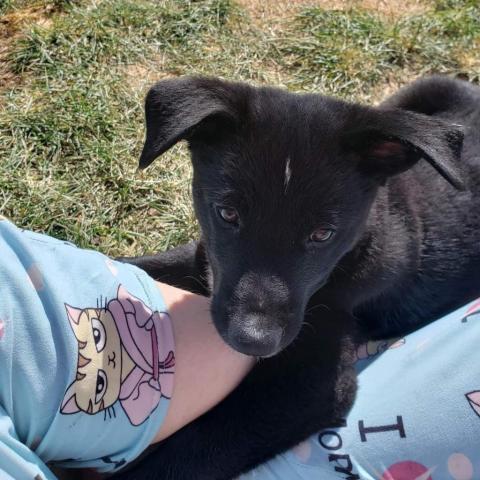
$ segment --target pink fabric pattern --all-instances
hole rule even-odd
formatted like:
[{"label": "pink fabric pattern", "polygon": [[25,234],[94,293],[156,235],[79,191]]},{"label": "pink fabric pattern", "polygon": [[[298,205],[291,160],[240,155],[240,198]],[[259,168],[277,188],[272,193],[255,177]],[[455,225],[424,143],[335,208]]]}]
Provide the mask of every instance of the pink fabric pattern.
[{"label": "pink fabric pattern", "polygon": [[121,387],[119,400],[125,412],[133,425],[138,425],[144,422],[156,407],[162,397],[171,398],[173,387],[173,377],[175,361],[173,352],[174,348],[174,341],[169,317],[164,313],[154,312],[139,299],[128,292],[124,287],[120,286],[118,290],[117,299],[111,300],[107,307],[116,322],[123,346],[136,365],[123,382]]}]

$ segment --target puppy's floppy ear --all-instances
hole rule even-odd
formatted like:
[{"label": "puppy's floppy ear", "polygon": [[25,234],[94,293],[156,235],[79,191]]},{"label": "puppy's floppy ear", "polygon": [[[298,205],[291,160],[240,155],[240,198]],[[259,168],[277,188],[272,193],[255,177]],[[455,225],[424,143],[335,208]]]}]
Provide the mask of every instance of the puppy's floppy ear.
[{"label": "puppy's floppy ear", "polygon": [[459,190],[465,190],[466,186],[462,178],[462,171],[460,161],[463,139],[463,132],[460,126],[450,124],[440,119],[399,109],[392,110],[372,109],[362,118],[355,122],[363,126],[353,128],[345,133],[343,141],[344,146],[360,155],[359,169],[376,178],[382,183],[390,176],[406,171],[422,158],[426,160],[452,185]]},{"label": "puppy's floppy ear", "polygon": [[201,135],[201,126],[207,120],[217,120],[222,127],[237,120],[237,102],[248,88],[246,85],[232,83],[212,78],[192,77],[184,77],[164,80],[157,83],[148,92],[145,103],[146,131],[146,138],[143,150],[140,158],[139,167],[144,168],[151,164],[155,159],[181,140],[186,139],[190,140],[195,135]]}]

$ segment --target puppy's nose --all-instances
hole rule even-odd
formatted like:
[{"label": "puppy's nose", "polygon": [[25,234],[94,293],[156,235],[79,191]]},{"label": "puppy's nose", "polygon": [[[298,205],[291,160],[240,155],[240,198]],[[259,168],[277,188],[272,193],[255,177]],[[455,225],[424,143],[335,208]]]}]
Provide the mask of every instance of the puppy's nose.
[{"label": "puppy's nose", "polygon": [[262,313],[254,312],[244,315],[241,322],[236,322],[231,324],[228,330],[227,341],[234,349],[244,354],[252,356],[265,357],[271,356],[275,354],[280,350],[284,329],[277,323]]},{"label": "puppy's nose", "polygon": [[290,296],[288,287],[280,277],[264,272],[248,272],[242,276],[234,290],[228,316],[227,330],[225,339],[234,349],[248,355],[265,357],[274,355],[281,350],[285,332],[292,317],[291,313]]}]

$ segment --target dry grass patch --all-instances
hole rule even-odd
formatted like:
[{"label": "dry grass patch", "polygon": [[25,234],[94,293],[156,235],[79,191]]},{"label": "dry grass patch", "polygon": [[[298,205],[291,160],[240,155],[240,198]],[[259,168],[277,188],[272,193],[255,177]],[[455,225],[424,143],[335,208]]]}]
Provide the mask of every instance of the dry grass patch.
[{"label": "dry grass patch", "polygon": [[359,8],[374,11],[391,16],[397,17],[405,15],[413,15],[425,13],[431,9],[431,5],[423,0],[335,0],[337,1],[332,0],[332,3],[336,3],[341,9]]},{"label": "dry grass patch", "polygon": [[33,26],[48,28],[52,25],[51,15],[54,13],[55,9],[53,5],[35,5],[30,7],[18,8],[11,12],[0,16],[0,90],[12,87],[20,83],[20,77],[14,73],[8,60],[9,53],[13,45],[25,30],[29,29]]},{"label": "dry grass patch", "polygon": [[311,0],[267,0],[263,1],[255,0],[238,0],[238,3],[247,10],[253,20],[257,22],[266,23],[273,19],[277,20],[280,19],[290,17],[296,14],[300,8],[316,5],[319,1]]},{"label": "dry grass patch", "polygon": [[35,25],[46,28],[50,27],[52,24],[51,16],[56,10],[54,6],[46,4],[48,5],[36,5],[28,7],[15,9],[15,10],[4,15],[0,19],[0,37],[9,38],[20,33],[23,29]]},{"label": "dry grass patch", "polygon": [[153,59],[152,61],[135,63],[126,65],[123,68],[123,72],[127,84],[135,94],[142,96],[145,94],[149,87],[158,81],[168,77],[173,76],[176,72],[171,72],[165,69],[166,60],[165,59],[165,55],[163,55],[157,59]]},{"label": "dry grass patch", "polygon": [[460,49],[456,55],[456,59],[459,65],[460,70],[461,69],[473,80],[480,82],[480,39],[478,39],[472,43],[471,48],[467,49]]},{"label": "dry grass patch", "polygon": [[396,17],[404,15],[417,14],[423,13],[431,9],[431,5],[427,4],[424,0],[237,0],[239,4],[247,10],[254,22],[263,26],[275,28],[277,22],[290,18],[297,14],[300,9],[308,7],[318,7],[326,9],[349,10],[353,8],[357,8],[369,10]]},{"label": "dry grass patch", "polygon": [[412,82],[421,76],[415,72],[410,72],[404,69],[399,75],[398,71],[396,74],[391,73],[387,75],[384,81],[379,83],[373,87],[370,93],[359,97],[359,101],[372,104],[379,104],[404,86]]}]

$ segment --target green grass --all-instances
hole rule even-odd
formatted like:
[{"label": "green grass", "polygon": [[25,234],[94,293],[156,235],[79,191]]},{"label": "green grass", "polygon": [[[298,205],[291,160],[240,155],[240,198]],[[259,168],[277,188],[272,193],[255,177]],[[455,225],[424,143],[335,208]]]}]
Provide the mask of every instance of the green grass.
[{"label": "green grass", "polygon": [[[0,0],[0,13],[12,27],[7,36],[8,47],[2,58],[13,80],[0,90],[0,211],[23,227],[43,231],[110,254],[131,254],[164,249],[194,237],[197,229],[191,206],[189,187],[191,171],[185,146],[177,146],[144,173],[137,173],[136,166],[143,136],[143,97],[149,84],[163,76],[200,73],[261,83],[273,82],[294,90],[321,91],[347,98],[367,101],[379,97],[389,84],[402,84],[413,77],[432,72],[459,73],[477,82],[480,78],[480,9],[476,0],[446,0],[426,1],[425,13],[388,16],[358,7],[341,11],[311,7],[263,26],[232,0],[142,0],[66,1]],[[18,21],[27,10],[31,17]]]},{"label": "green grass", "polygon": [[361,94],[366,95],[389,75],[400,78],[403,72],[414,75],[433,73],[466,73],[473,79],[478,79],[478,71],[464,72],[458,55],[470,49],[473,41],[480,39],[480,4],[471,2],[449,2],[455,5],[450,8],[442,1],[428,14],[400,17],[393,20],[365,10],[332,11],[315,8],[306,9],[296,19],[284,43],[279,46],[280,55],[286,59],[283,63],[292,76],[291,84],[294,88],[310,90],[314,88],[354,100]]}]

